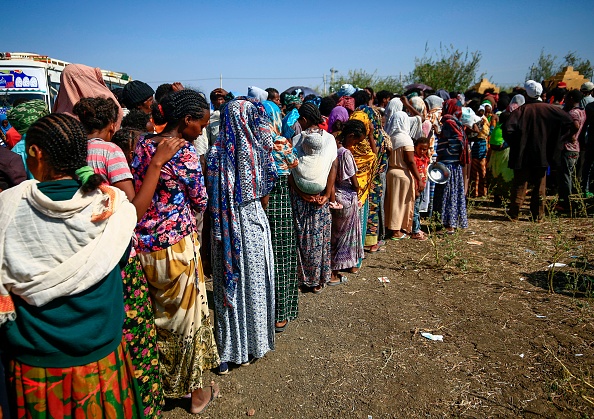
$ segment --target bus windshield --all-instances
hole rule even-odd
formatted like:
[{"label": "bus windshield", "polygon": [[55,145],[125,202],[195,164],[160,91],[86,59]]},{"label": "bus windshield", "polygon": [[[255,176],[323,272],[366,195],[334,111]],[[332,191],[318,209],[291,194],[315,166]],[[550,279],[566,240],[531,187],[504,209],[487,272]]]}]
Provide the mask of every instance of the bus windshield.
[{"label": "bus windshield", "polygon": [[45,102],[46,95],[39,93],[24,93],[1,91],[0,89],[0,108],[5,108],[14,106],[15,101],[18,101],[17,104],[22,101],[27,101],[36,99],[40,99]]}]

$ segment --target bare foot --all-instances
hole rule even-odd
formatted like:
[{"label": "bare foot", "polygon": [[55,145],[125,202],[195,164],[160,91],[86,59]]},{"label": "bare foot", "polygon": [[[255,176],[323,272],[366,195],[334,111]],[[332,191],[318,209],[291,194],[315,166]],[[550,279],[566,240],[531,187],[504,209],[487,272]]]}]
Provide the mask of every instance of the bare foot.
[{"label": "bare foot", "polygon": [[275,327],[281,328],[285,326],[287,324],[288,320],[283,320],[285,321],[277,322],[275,323]]},{"label": "bare foot", "polygon": [[211,401],[218,397],[219,393],[219,388],[217,384],[213,381],[211,381],[211,385],[200,389],[198,389],[192,392],[192,400],[190,412],[193,414],[198,414],[203,412],[207,407]]},{"label": "bare foot", "polygon": [[354,267],[353,267],[349,269],[348,268],[347,272],[355,274],[358,273],[359,269],[360,268]]}]

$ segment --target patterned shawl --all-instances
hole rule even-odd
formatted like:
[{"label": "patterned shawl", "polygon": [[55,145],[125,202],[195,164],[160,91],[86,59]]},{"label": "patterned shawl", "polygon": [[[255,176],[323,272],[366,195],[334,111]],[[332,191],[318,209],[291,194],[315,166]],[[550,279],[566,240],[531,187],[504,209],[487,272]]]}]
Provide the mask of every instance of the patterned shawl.
[{"label": "patterned shawl", "polygon": [[[459,103],[458,99],[449,99],[444,104],[443,109],[443,113],[441,121],[442,127],[448,126],[448,131],[455,137],[460,139],[462,145],[460,157],[460,162],[462,165],[466,165],[470,163],[470,155],[468,152],[468,141],[462,123],[459,121],[462,116],[462,108]],[[442,132],[443,134],[443,127]]]},{"label": "patterned shawl", "polygon": [[10,110],[7,115],[10,122],[17,131],[22,135],[24,135],[32,124],[42,117],[49,114],[46,103],[43,100],[37,99],[22,103]]},{"label": "patterned shawl", "polygon": [[278,137],[282,137],[281,130],[282,132],[282,117],[281,112],[277,104],[271,101],[262,101],[262,105],[263,105],[270,120],[272,127],[272,133],[274,141]]},{"label": "patterned shawl", "polygon": [[223,105],[221,112],[221,129],[217,140],[207,155],[207,183],[209,199],[209,209],[212,221],[212,238],[222,243],[224,258],[225,296],[225,306],[234,307],[237,282],[239,278],[241,247],[241,231],[238,221],[237,206],[264,197],[270,193],[278,176],[272,153],[273,141],[269,120],[263,105],[252,98],[239,97]]},{"label": "patterned shawl", "polygon": [[363,205],[367,199],[374,173],[374,167],[377,157],[373,151],[369,142],[369,134],[373,132],[373,127],[368,113],[363,110],[359,109],[352,113],[350,119],[353,120],[359,120],[365,125],[367,132],[366,138],[350,149],[355,160],[358,169],[356,175],[359,185],[358,198]]}]

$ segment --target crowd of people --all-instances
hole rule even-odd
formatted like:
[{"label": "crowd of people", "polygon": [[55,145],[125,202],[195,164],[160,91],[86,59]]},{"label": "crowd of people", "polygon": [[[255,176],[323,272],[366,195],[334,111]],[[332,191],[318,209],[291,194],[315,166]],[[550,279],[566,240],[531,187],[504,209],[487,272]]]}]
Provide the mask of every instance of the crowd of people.
[{"label": "crowd of people", "polygon": [[[275,333],[282,333],[298,315],[299,290],[316,294],[348,282],[345,273],[357,273],[367,255],[379,251],[387,240],[428,239],[421,225],[422,218],[436,217],[446,235],[468,227],[467,197],[485,197],[491,189],[495,206],[509,202],[509,219],[518,221],[528,182],[534,185],[530,207],[533,220],[543,221],[547,173],[552,166],[557,174],[560,210],[568,210],[577,178],[585,194],[589,194],[594,147],[587,137],[594,126],[594,85],[586,82],[580,91],[553,91],[548,104],[541,85],[531,80],[510,93],[413,89],[402,94],[345,85],[328,97],[249,87],[247,96],[237,96],[218,88],[209,97],[176,83],[160,85],[155,92],[147,83],[135,80],[112,92],[105,86],[100,70],[73,64],[65,68],[52,113],[41,100],[22,101],[2,116],[0,200],[0,335],[6,378],[0,376],[0,389],[14,417],[160,417],[165,398],[190,398],[190,413],[202,413],[220,393],[216,382],[204,383],[205,371],[227,374],[235,367],[250,365],[275,348]],[[214,306],[210,308],[205,287],[211,278]]]}]

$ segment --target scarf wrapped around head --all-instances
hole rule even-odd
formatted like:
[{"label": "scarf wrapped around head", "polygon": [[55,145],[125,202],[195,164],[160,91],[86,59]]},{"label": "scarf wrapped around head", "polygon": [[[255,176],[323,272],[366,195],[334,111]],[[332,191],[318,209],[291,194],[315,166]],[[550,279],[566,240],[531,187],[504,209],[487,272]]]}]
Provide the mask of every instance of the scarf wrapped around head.
[{"label": "scarf wrapped around head", "polygon": [[444,103],[443,111],[443,115],[441,119],[442,130],[439,136],[443,137],[447,135],[446,139],[453,138],[458,138],[462,146],[460,157],[460,162],[462,165],[466,165],[470,163],[470,155],[468,152],[468,141],[461,121],[462,115],[462,108],[459,103],[458,99],[450,99]]},{"label": "scarf wrapped around head", "polygon": [[410,118],[404,111],[398,111],[391,114],[389,119],[386,124],[386,130],[392,141],[392,146],[393,150],[406,146],[415,146],[410,135]]},{"label": "scarf wrapped around head", "polygon": [[256,99],[261,102],[263,102],[267,100],[268,96],[268,92],[262,89],[255,86],[248,86],[248,96]]},{"label": "scarf wrapped around head", "polygon": [[277,104],[271,101],[263,101],[262,103],[271,122],[271,126],[272,130],[273,140],[276,140],[277,137],[282,137],[282,121],[281,112]]},{"label": "scarf wrapped around head", "polygon": [[341,96],[337,103],[337,106],[341,106],[347,109],[348,111],[353,112],[355,109],[355,99],[349,96]]},{"label": "scarf wrapped around head", "polygon": [[385,129],[388,133],[389,135],[388,126],[388,122],[393,114],[397,113],[395,112],[403,111],[403,104],[400,98],[394,98],[392,99],[391,99],[387,106],[385,110],[385,118],[386,122]]},{"label": "scarf wrapped around head", "polygon": [[39,119],[49,114],[46,103],[42,99],[37,99],[22,103],[10,110],[7,115],[9,121],[16,130],[22,135],[26,134],[30,126]]},{"label": "scarf wrapped around head", "polygon": [[448,92],[443,89],[439,89],[436,93],[436,95],[443,99],[445,101],[450,100],[450,96]]},{"label": "scarf wrapped around head", "polygon": [[429,95],[425,100],[426,103],[429,111],[436,109],[441,109],[443,105],[444,101],[443,99],[438,96],[434,95]]},{"label": "scarf wrapped around head", "polygon": [[461,119],[460,118],[462,114],[462,108],[460,104],[459,103],[458,99],[449,99],[444,103],[443,108],[442,114],[445,115],[449,115],[453,116],[457,119]]},{"label": "scarf wrapped around head", "polygon": [[285,106],[296,105],[300,105],[302,104],[302,100],[296,95],[292,95],[288,94],[284,96],[283,103]]},{"label": "scarf wrapped around head", "polygon": [[64,113],[77,118],[72,112],[73,106],[83,98],[89,98],[100,97],[113,99],[118,108],[118,116],[116,124],[116,130],[119,129],[123,116],[123,112],[116,97],[107,87],[105,83],[100,69],[78,64],[69,64],[65,68],[60,77],[60,86],[57,97],[51,113]]},{"label": "scarf wrapped around head", "polygon": [[349,119],[349,115],[347,109],[341,106],[337,106],[333,108],[329,115],[328,122],[328,132],[331,133],[333,132],[333,127],[335,122],[338,121],[345,122]]},{"label": "scarf wrapped around head", "polygon": [[513,97],[509,104],[507,108],[507,111],[512,112],[520,107],[525,104],[525,99],[523,95],[518,94]]},{"label": "scarf wrapped around head", "polygon": [[207,185],[209,193],[209,209],[212,221],[212,238],[221,242],[224,257],[224,267],[225,289],[224,295],[225,305],[229,307],[235,307],[237,281],[240,277],[241,241],[241,234],[236,206],[250,202],[268,195],[274,186],[278,176],[272,153],[273,147],[273,139],[269,118],[263,105],[252,98],[239,97],[223,105],[221,109],[220,132],[216,141],[207,154]]},{"label": "scarf wrapped around head", "polygon": [[6,127],[2,124],[3,121],[8,120],[7,115],[5,114],[0,114],[0,129],[5,135],[9,129],[10,131],[11,126],[10,122],[8,123]]},{"label": "scarf wrapped around head", "polygon": [[348,96],[352,96],[357,90],[355,87],[350,84],[343,84],[340,88],[336,95],[339,97]]},{"label": "scarf wrapped around head", "polygon": [[424,101],[421,97],[417,96],[415,96],[410,99],[410,102],[414,109],[421,114],[422,121],[423,120],[425,120],[427,116],[427,111],[426,106]]}]

